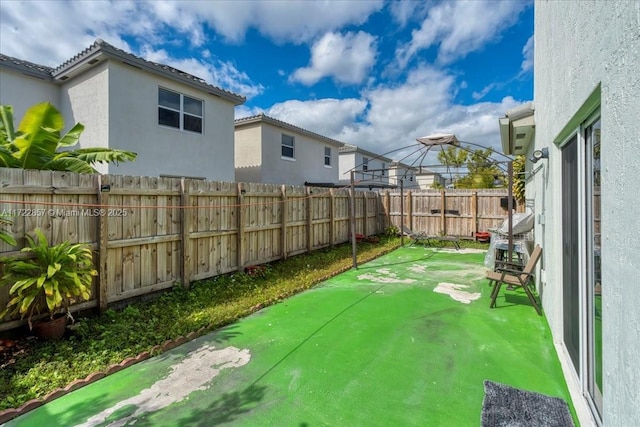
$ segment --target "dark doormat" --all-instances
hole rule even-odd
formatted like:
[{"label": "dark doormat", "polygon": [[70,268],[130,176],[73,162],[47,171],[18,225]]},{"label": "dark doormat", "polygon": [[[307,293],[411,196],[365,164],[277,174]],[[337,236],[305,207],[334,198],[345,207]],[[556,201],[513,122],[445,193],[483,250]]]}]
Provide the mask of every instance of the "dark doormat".
[{"label": "dark doormat", "polygon": [[482,427],[574,427],[573,420],[568,405],[563,399],[549,396],[534,392],[519,389],[485,379],[484,384],[485,394],[482,407],[481,422]]}]

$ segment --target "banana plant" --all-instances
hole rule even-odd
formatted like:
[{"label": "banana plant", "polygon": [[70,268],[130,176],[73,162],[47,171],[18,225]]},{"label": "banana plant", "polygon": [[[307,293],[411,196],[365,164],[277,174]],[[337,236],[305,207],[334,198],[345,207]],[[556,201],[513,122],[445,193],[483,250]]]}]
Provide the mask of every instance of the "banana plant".
[{"label": "banana plant", "polygon": [[60,134],[64,128],[64,119],[62,115],[52,104],[45,102],[30,107],[26,112],[17,129],[14,128],[13,107],[8,105],[0,105],[0,167],[30,169],[66,171],[81,173],[97,173],[92,165],[96,163],[116,163],[124,161],[134,161],[137,154],[129,151],[99,147],[72,149],[77,144],[85,126],[78,122],[65,135]]}]

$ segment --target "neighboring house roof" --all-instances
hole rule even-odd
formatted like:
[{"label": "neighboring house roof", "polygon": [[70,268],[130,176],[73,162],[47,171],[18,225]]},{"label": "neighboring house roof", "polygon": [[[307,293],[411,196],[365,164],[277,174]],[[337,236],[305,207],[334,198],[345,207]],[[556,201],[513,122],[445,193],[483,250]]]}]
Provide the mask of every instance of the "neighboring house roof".
[{"label": "neighboring house roof", "polygon": [[414,166],[410,166],[404,163],[398,161],[394,161],[390,163],[389,167],[392,168],[414,170],[414,171],[418,169],[418,168]]},{"label": "neighboring house roof", "polygon": [[305,135],[309,137],[323,141],[338,147],[339,152],[345,144],[339,141],[333,139],[299,127],[274,118],[262,113],[257,115],[241,118],[234,121],[236,127],[257,123],[266,123],[285,129]]},{"label": "neighboring house roof", "polygon": [[6,55],[0,53],[0,67],[5,67],[13,69],[16,71],[36,77],[48,80],[52,80],[52,76],[53,68],[33,63]]},{"label": "neighboring house roof", "polygon": [[351,144],[346,144],[341,148],[339,149],[339,153],[353,153],[357,152],[370,157],[373,159],[379,159],[391,163],[392,159],[387,157],[383,155],[377,154],[363,149],[355,145]]},{"label": "neighboring house roof", "polygon": [[56,82],[62,82],[82,72],[89,66],[95,65],[103,58],[114,59],[139,69],[174,80],[200,90],[207,92],[212,95],[220,97],[237,105],[244,103],[246,99],[242,96],[219,88],[208,83],[203,79],[170,66],[146,60],[109,44],[101,39],[97,39],[92,45],[57,67],[51,68],[4,55],[0,55],[0,66],[7,66],[21,72],[43,78],[48,78]]}]

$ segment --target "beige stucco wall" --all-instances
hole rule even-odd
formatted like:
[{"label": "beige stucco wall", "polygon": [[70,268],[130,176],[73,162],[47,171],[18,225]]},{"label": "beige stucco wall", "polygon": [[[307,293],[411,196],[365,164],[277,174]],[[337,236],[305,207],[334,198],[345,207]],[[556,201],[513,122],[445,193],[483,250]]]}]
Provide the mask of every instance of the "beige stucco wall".
[{"label": "beige stucco wall", "polygon": [[[262,183],[296,185],[302,185],[306,182],[338,183],[338,147],[329,143],[312,138],[304,134],[270,124],[261,122],[261,159],[260,178]],[[295,159],[288,159],[281,156],[282,133],[295,137]],[[331,147],[331,167],[324,166],[324,147]],[[258,138],[257,134],[252,136]]]},{"label": "beige stucco wall", "polygon": [[[536,238],[543,247],[542,301],[555,340],[562,343],[562,218],[561,151],[554,143],[567,125],[577,127],[589,112],[585,105],[600,84],[601,89],[602,145],[601,159],[602,179],[602,226],[603,364],[604,424],[608,426],[640,426],[640,293],[636,291],[640,266],[640,211],[635,201],[640,183],[640,78],[640,1],[565,2],[537,1],[535,7],[535,94],[536,148],[550,147],[549,161],[540,161],[541,168],[526,189],[529,196],[533,195],[537,212]],[[568,377],[578,388],[575,378]]]},{"label": "beige stucco wall", "polygon": [[262,183],[262,125],[258,122],[235,128],[235,178],[237,182]]}]

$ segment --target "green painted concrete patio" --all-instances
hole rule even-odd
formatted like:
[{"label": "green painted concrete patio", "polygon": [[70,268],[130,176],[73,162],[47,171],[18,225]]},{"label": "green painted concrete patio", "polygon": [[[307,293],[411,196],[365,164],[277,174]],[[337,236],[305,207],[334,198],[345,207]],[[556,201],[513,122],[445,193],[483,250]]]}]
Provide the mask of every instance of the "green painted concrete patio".
[{"label": "green painted concrete patio", "polygon": [[414,246],[401,248],[374,261],[330,279],[315,288],[259,312],[217,332],[202,337],[73,392],[9,422],[8,426],[78,425],[193,426],[231,425],[264,426],[479,426],[485,379],[570,400],[545,318],[537,315],[522,292],[505,291],[498,297],[498,308],[489,309],[490,288],[485,278],[484,255],[481,251],[433,249]]}]

